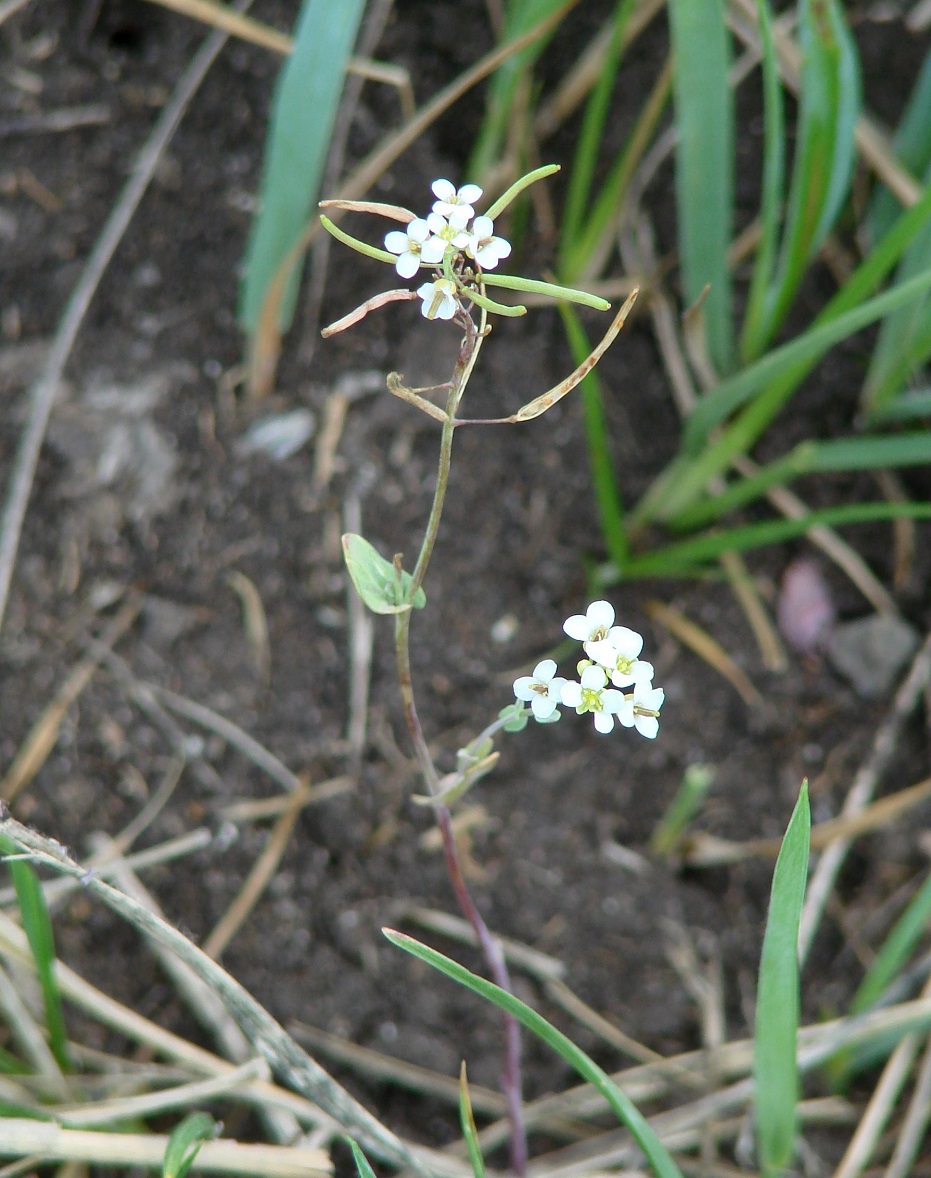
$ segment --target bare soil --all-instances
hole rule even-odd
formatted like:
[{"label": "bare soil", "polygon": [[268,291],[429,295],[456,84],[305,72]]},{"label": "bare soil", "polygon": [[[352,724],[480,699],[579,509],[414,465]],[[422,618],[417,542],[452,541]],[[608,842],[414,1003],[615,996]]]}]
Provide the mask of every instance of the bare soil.
[{"label": "bare soil", "polygon": [[[138,843],[148,847],[202,826],[215,834],[207,850],[144,875],[170,919],[201,940],[224,914],[268,837],[268,824],[224,819],[233,800],[273,797],[280,788],[222,736],[175,713],[141,705],[132,684],[155,683],[226,716],[313,784],[348,773],[352,631],[338,536],[359,529],[384,553],[416,553],[435,475],[436,425],[383,391],[383,374],[396,368],[415,384],[446,379],[457,345],[455,328],[429,326],[402,305],[325,344],[309,328],[291,333],[273,401],[251,407],[232,380],[243,346],[236,325],[237,274],[258,182],[265,120],[278,61],[261,49],[231,43],[197,95],[103,283],[75,349],[38,471],[0,644],[0,766],[7,767],[68,673],[128,594],[142,594],[142,614],[68,712],[54,750],[12,809],[84,857],[96,832],[119,833],[153,792],[185,735],[188,763],[171,801]],[[817,821],[836,814],[891,699],[863,700],[820,659],[795,657],[784,674],[766,672],[743,613],[721,582],[623,584],[610,593],[621,621],[643,631],[667,698],[658,741],[598,736],[580,718],[504,740],[499,768],[467,797],[470,882],[492,929],[560,959],[572,991],[642,1044],[665,1054],[702,1043],[700,1008],[672,962],[671,945],[690,942],[702,967],[721,974],[727,1034],[747,1034],[772,862],[683,871],[645,848],[689,765],[711,765],[715,782],[700,827],[726,839],[779,836],[807,776]],[[304,810],[274,881],[223,956],[224,964],[275,1014],[454,1076],[465,1057],[474,1082],[495,1087],[501,1062],[496,1014],[398,953],[379,934],[412,905],[453,912],[453,901],[427,811],[410,802],[418,788],[394,688],[390,624],[376,620],[366,738],[355,788]],[[35,0],[0,28],[6,64],[0,89],[0,468],[4,487],[27,410],[25,389],[134,155],[204,33],[191,22],[147,3],[60,4]],[[414,671],[424,725],[442,765],[511,698],[510,683],[557,643],[562,620],[588,603],[584,565],[602,554],[578,399],[570,397],[543,419],[522,427],[460,430],[443,530],[414,627]],[[926,809],[857,845],[805,973],[805,1018],[840,1009],[927,864]],[[633,502],[675,450],[677,419],[647,317],[634,320],[600,366],[624,497]],[[78,896],[56,918],[61,956],[115,996],[167,1024],[196,1033],[145,947],[109,913]],[[401,3],[385,29],[377,56],[407,66],[420,102],[492,44],[482,4]],[[476,415],[510,413],[574,367],[552,309],[494,327],[469,395]],[[461,176],[482,99],[471,94],[380,181],[376,196],[421,207],[436,175]],[[850,422],[868,340],[835,354],[765,445],[774,452]],[[896,119],[928,41],[863,14],[857,30],[867,71],[867,99],[884,118]],[[750,707],[718,673],[649,620],[649,599],[671,603],[718,640],[756,685],[764,703]],[[396,1128],[436,1144],[458,1133],[446,1106],[335,1070]],[[317,433],[285,461],[241,449],[254,418],[300,407],[313,411]],[[321,319],[334,319],[380,288],[379,266],[333,248]],[[398,122],[394,96],[366,86],[349,141],[355,159]],[[927,725],[911,720],[882,789],[903,788],[928,774]],[[543,78],[556,78],[611,5],[586,3],[544,58]],[[554,1006],[533,978],[517,969],[516,989],[613,1068],[625,1060]],[[929,620],[929,533],[923,526],[901,608],[924,634]],[[270,672],[259,667],[231,574],[249,578],[269,623]],[[629,66],[633,112],[663,56],[664,30],[653,28]],[[568,1076],[548,1050],[526,1043],[528,1095],[560,1088]],[[38,113],[93,104],[104,106],[103,121],[57,133],[28,124]],[[894,572],[888,526],[849,534],[886,585]],[[749,565],[769,601],[799,544],[751,555]],[[839,477],[800,489],[825,504],[876,491],[868,481]],[[325,423],[338,395],[350,397],[329,477],[320,478]],[[831,568],[825,572],[843,618],[869,612],[856,590]],[[674,248],[668,170],[654,208],[663,249]],[[519,266],[539,273],[552,244],[532,227]],[[288,28],[294,5],[259,3],[257,17]],[[802,323],[832,279],[816,273],[798,311]],[[547,145],[546,159],[571,160],[572,128]],[[475,953],[431,932],[425,937],[479,968]]]}]

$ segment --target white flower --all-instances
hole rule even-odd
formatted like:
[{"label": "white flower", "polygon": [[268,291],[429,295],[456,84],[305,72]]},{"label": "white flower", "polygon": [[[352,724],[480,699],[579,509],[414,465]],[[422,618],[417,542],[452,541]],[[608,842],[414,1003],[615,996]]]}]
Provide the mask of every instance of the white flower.
[{"label": "white flower", "polygon": [[492,219],[483,215],[475,218],[469,231],[469,239],[465,248],[468,255],[476,261],[483,270],[493,270],[501,260],[509,256],[511,252],[511,244],[505,239],[494,236],[494,227]]},{"label": "white flower", "polygon": [[601,667],[591,664],[582,671],[581,682],[569,681],[562,688],[562,703],[569,707],[574,707],[579,715],[592,712],[595,728],[601,733],[609,733],[614,729],[614,717],[624,705],[625,697],[621,692],[606,688],[608,680],[605,670]]},{"label": "white flower", "polygon": [[474,214],[473,204],[481,197],[483,189],[474,184],[466,184],[457,190],[449,180],[439,179],[432,183],[432,190],[437,199],[432,206],[433,212],[446,217],[459,228],[463,228]]},{"label": "white flower", "polygon": [[523,676],[515,680],[513,687],[516,698],[524,702],[529,702],[535,719],[542,722],[560,718],[556,709],[561,701],[561,692],[567,680],[554,675],[558,665],[551,659],[546,659],[537,664],[531,676]]},{"label": "white flower", "polygon": [[420,311],[426,318],[447,320],[453,318],[459,308],[455,283],[446,279],[439,279],[432,282],[426,283],[419,287],[416,293],[424,301]]},{"label": "white flower", "polygon": [[458,250],[464,248],[470,240],[467,232],[461,227],[436,213],[430,213],[427,219],[427,226],[432,235],[424,244],[421,251],[421,257],[428,264],[437,265],[441,262],[447,247],[451,246]]},{"label": "white flower", "polygon": [[422,247],[431,234],[426,220],[417,217],[407,225],[406,232],[395,230],[388,233],[384,240],[386,248],[392,253],[399,255],[395,264],[396,271],[403,278],[410,278],[418,271],[420,264]]},{"label": "white flower", "polygon": [[626,687],[639,682],[652,680],[654,672],[653,665],[638,658],[643,646],[643,639],[640,634],[626,627],[613,625],[609,630],[605,639],[585,642],[585,652],[593,661],[603,666],[609,672],[612,683],[617,687]]},{"label": "white flower", "polygon": [[585,615],[574,615],[567,619],[563,626],[564,631],[571,637],[586,645],[606,639],[615,619],[615,610],[608,601],[597,601],[589,605]]},{"label": "white flower", "polygon": [[623,697],[623,704],[619,712],[618,718],[623,727],[635,727],[640,734],[649,739],[656,739],[659,727],[659,713],[665,698],[664,690],[660,688],[653,688],[651,682],[641,681],[634,684],[633,692]]}]

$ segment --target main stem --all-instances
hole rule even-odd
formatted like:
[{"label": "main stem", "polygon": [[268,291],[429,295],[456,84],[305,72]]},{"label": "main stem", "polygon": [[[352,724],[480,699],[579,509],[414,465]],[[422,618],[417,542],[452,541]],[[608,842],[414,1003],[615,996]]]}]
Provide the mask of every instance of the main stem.
[{"label": "main stem", "polygon": [[[423,582],[438,534],[448,484],[456,411],[473,368],[483,337],[470,317],[465,315],[465,330],[446,404],[446,420],[442,429],[436,488],[424,537],[409,587],[409,601]],[[476,905],[466,884],[450,811],[445,805],[437,804],[434,808],[443,843],[447,870],[459,908],[472,927],[494,982],[505,991],[511,992],[511,982],[501,945],[491,933]],[[526,1174],[528,1155],[523,1112],[521,1069],[521,1049],[519,1025],[513,1015],[505,1014],[505,1061],[501,1082],[511,1128],[509,1149],[512,1171],[520,1178]],[[412,609],[396,614],[395,639],[397,673],[405,716],[422,776],[432,797],[440,792],[439,776],[430,753],[416,709],[410,663],[410,624]]]}]

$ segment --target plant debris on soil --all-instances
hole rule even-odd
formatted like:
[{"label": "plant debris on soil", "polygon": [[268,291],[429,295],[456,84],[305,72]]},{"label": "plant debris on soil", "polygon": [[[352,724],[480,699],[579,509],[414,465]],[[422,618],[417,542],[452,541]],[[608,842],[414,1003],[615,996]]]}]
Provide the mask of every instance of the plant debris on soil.
[{"label": "plant debris on soil", "polygon": [[[384,554],[416,555],[435,474],[438,426],[385,391],[384,375],[396,369],[412,387],[448,378],[458,331],[394,306],[335,339],[318,343],[316,322],[297,319],[271,400],[251,405],[238,384],[237,277],[256,193],[276,58],[264,50],[230,41],[194,99],[99,290],[69,362],[38,467],[0,640],[0,771],[6,771],[81,659],[98,660],[56,729],[54,747],[12,800],[13,813],[85,857],[131,822],[182,756],[182,776],[135,850],[206,828],[204,849],[143,873],[166,916],[201,944],[211,936],[269,839],[269,819],[242,818],[234,804],[278,797],[282,787],[215,717],[230,721],[312,787],[350,775],[352,782],[302,809],[277,873],[222,955],[223,964],[285,1025],[295,1021],[452,1077],[466,1058],[471,1082],[494,1089],[502,1062],[499,1015],[386,943],[381,926],[401,926],[481,970],[476,951],[424,926],[423,910],[455,912],[429,811],[410,802],[419,787],[395,690],[390,624],[375,618],[371,657],[341,562],[340,533],[360,531]],[[469,794],[459,813],[472,888],[491,929],[561,962],[567,987],[642,1048],[665,1054],[748,1034],[773,861],[759,855],[702,870],[651,855],[648,840],[690,766],[709,766],[714,783],[697,822],[703,832],[734,841],[779,837],[807,777],[816,822],[836,815],[891,706],[894,685],[864,698],[818,649],[792,656],[784,672],[766,671],[742,610],[721,581],[622,584],[609,592],[620,621],[643,632],[666,697],[659,739],[648,743],[627,730],[603,739],[574,717],[502,740],[500,765]],[[7,64],[0,88],[0,486],[5,488],[28,409],[26,394],[82,265],[159,110],[205,34],[195,23],[146,3],[63,4],[33,0],[0,28]],[[411,641],[421,718],[441,768],[512,699],[511,682],[559,644],[563,619],[590,601],[585,562],[603,555],[579,403],[572,395],[537,422],[458,431],[447,510]],[[856,842],[803,975],[803,1019],[843,1011],[864,967],[928,865],[927,805]],[[646,315],[632,319],[600,365],[623,496],[633,502],[675,451],[678,421]],[[60,956],[102,989],[163,1024],[199,1036],[142,940],[114,915],[77,892],[55,912]],[[496,323],[469,391],[471,416],[509,414],[574,368],[554,309],[534,309],[523,320]],[[399,4],[387,24],[377,56],[407,66],[419,102],[492,45],[482,4]],[[376,197],[420,207],[436,175],[461,180],[482,101],[472,93],[376,184]],[[397,1131],[440,1145],[459,1136],[451,1108],[334,1063],[318,1040],[319,1058]],[[863,353],[854,344],[832,356],[799,409],[816,430],[852,416]],[[378,265],[332,247],[320,322],[334,320],[380,288]],[[754,703],[656,621],[653,600],[673,606],[719,642],[757,690]],[[559,1007],[539,976],[515,967],[515,989],[611,1069],[631,1060]],[[879,787],[885,794],[928,775],[927,718],[907,719]],[[348,141],[352,159],[363,155],[400,117],[392,95],[366,84]],[[866,20],[857,29],[870,78],[906,93],[911,74],[886,68],[902,29]],[[931,545],[921,524],[910,577],[898,601],[921,642],[928,630]],[[585,4],[543,58],[543,71],[557,75],[610,7]],[[747,564],[773,609],[784,568],[807,547],[802,543],[750,554]],[[525,1046],[527,1096],[561,1089],[569,1069],[529,1038]],[[870,525],[849,536],[884,584],[892,586],[891,525]],[[834,567],[820,567],[841,622],[864,618],[872,609]],[[664,29],[653,28],[627,70],[632,93],[642,94],[664,51]],[[820,480],[821,500],[841,503],[864,490],[856,475]],[[128,601],[139,613],[104,653],[94,643]],[[655,212],[664,248],[672,251],[670,173]],[[532,229],[522,259],[538,273],[553,243]],[[295,5],[257,4],[260,19],[287,29]],[[800,429],[798,418],[776,426],[766,445],[782,452]],[[48,128],[43,116],[94,109],[66,131]],[[557,163],[572,158],[569,131],[551,145]],[[816,1143],[829,1161],[843,1145],[829,1135]]]}]

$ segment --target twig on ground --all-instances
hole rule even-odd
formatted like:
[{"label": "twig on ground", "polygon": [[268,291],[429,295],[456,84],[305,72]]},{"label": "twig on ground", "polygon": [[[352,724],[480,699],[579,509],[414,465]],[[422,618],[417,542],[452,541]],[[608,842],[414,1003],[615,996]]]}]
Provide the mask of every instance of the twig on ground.
[{"label": "twig on ground", "polygon": [[[98,286],[191,100],[226,41],[227,33],[213,32],[205,40],[179,82],[136,161],[133,170],[92,251],[69,299],[41,372],[29,391],[30,410],[15,457],[0,525],[0,630],[4,618],[19,541],[39,456],[52,410],[71,351]],[[242,11],[252,0],[239,0],[237,7]]]},{"label": "twig on ground", "polygon": [[220,736],[288,792],[299,790],[304,782],[263,745],[235,723],[211,709],[186,697],[151,683],[141,683],[145,690],[151,693],[166,707],[177,714]]},{"label": "twig on ground", "polygon": [[214,991],[252,1043],[268,1062],[275,1074],[286,1079],[290,1086],[310,1098],[357,1138],[361,1146],[377,1158],[412,1167],[420,1174],[428,1173],[421,1150],[404,1142],[382,1124],[321,1068],[241,985],[181,933],[121,891],[85,872],[58,844],[8,817],[0,817],[0,830],[34,858],[36,862],[64,874],[83,879],[87,890],[144,934],[151,937],[191,966]]},{"label": "twig on ground", "polygon": [[[291,1022],[287,1027],[296,1039],[327,1058],[350,1067],[360,1075],[381,1082],[388,1082],[405,1089],[425,1094],[457,1104],[460,1096],[459,1082],[454,1078],[362,1046],[323,1030],[301,1022]],[[469,1095],[474,1110],[482,1114],[500,1117],[506,1113],[505,1099],[498,1091],[469,1083]]]},{"label": "twig on ground", "polygon": [[926,1037],[923,1056],[918,1072],[906,1115],[902,1124],[893,1154],[883,1178],[907,1178],[912,1172],[931,1117],[931,1041]]},{"label": "twig on ground", "polygon": [[[882,1073],[854,1134],[832,1178],[857,1178],[870,1163],[877,1144],[912,1069],[924,1039],[926,1046],[928,1041],[927,1033],[911,1032],[900,1041],[885,1064]],[[924,986],[922,998],[931,998],[931,981]]]},{"label": "twig on ground", "polygon": [[0,26],[10,17],[26,5],[31,0],[3,0],[0,3]]},{"label": "twig on ground", "polygon": [[[435,910],[402,903],[391,908],[391,919],[396,920],[407,920],[420,927],[441,934],[461,943],[473,945],[477,943],[475,932],[467,920]],[[566,967],[561,961],[518,942],[505,938],[497,937],[505,959],[540,980],[559,979],[565,977]]]},{"label": "twig on ground", "polygon": [[263,850],[254,863],[241,889],[223,916],[203,943],[203,951],[211,957],[218,959],[252,911],[277,870],[294,830],[297,820],[307,799],[296,793],[290,796],[291,805],[280,816]]},{"label": "twig on ground", "polygon": [[67,1082],[44,1036],[22,999],[13,980],[0,965],[0,1011],[13,1039],[27,1061],[49,1086],[52,1094],[61,1100],[70,1099]]},{"label": "twig on ground", "polygon": [[[841,817],[850,818],[862,811],[869,803],[882,775],[890,762],[905,721],[912,713],[931,678],[931,634],[929,634],[916,655],[906,677],[895,696],[891,710],[876,732],[869,756],[857,773],[841,811]],[[840,839],[825,850],[810,880],[800,922],[799,951],[802,961],[807,957],[824,907],[850,846],[850,839]]]},{"label": "twig on ground", "polygon": [[92,654],[85,657],[73,668],[55,697],[36,722],[0,784],[0,799],[9,804],[30,783],[41,768],[56,744],[61,726],[68,712],[89,683],[104,657],[104,652],[113,646],[132,626],[140,611],[140,602],[134,598],[125,602],[117,614],[107,625]]},{"label": "twig on ground", "polygon": [[[206,828],[198,828],[184,835],[146,849],[118,861],[132,870],[138,871],[173,861],[206,848],[214,841],[214,834]],[[99,855],[92,855],[84,864],[85,871],[93,871],[99,878],[107,878],[116,873],[116,862],[119,855],[117,839],[108,840],[108,847]],[[42,883],[43,892],[50,906],[82,887],[83,880],[58,877]],[[0,905],[7,905],[17,900],[13,887],[0,890]]]},{"label": "twig on ground", "polygon": [[[0,1156],[38,1155],[46,1165],[52,1162],[85,1163],[98,1166],[143,1167],[161,1170],[169,1138],[163,1135],[97,1132],[64,1128],[54,1123],[6,1117],[0,1142]],[[247,1144],[231,1140],[216,1140],[204,1143],[192,1164],[193,1172],[255,1175],[264,1178],[315,1178],[332,1173],[328,1154],[321,1149]]]},{"label": "twig on ground", "polygon": [[28,114],[0,119],[0,138],[5,138],[20,134],[57,133],[69,131],[80,127],[101,125],[110,122],[112,116],[109,108],[102,104],[91,104],[84,106]]},{"label": "twig on ground", "polygon": [[170,1088],[129,1097],[116,1098],[101,1102],[54,1108],[55,1120],[71,1129],[102,1125],[161,1114],[169,1110],[181,1109],[219,1098],[235,1096],[245,1082],[268,1076],[267,1063],[262,1059],[253,1057],[224,1076],[183,1083]]}]

